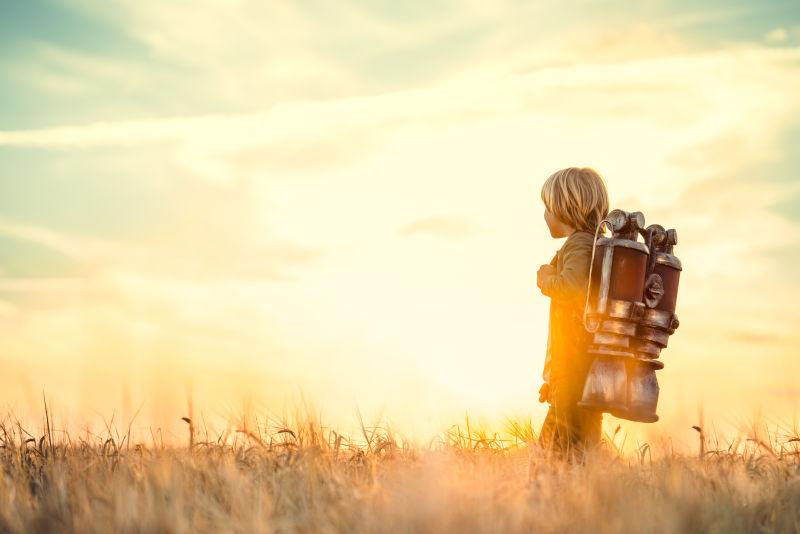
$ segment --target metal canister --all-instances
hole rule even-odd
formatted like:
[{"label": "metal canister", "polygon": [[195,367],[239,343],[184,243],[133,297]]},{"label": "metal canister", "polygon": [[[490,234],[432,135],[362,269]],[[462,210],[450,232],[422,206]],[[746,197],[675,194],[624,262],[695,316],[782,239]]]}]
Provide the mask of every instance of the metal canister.
[{"label": "metal canister", "polygon": [[[607,412],[624,419],[643,422],[658,421],[657,408],[660,390],[655,372],[664,366],[658,357],[679,324],[675,311],[682,262],[672,253],[678,239],[675,230],[665,230],[661,225],[651,225],[645,229],[642,213],[628,213],[615,209],[600,225],[596,235],[584,321],[586,329],[594,334],[589,353],[594,355],[594,361],[587,376],[580,405]],[[597,239],[597,235],[604,226],[612,231],[612,236]],[[638,234],[644,238],[644,243],[637,241]]]},{"label": "metal canister", "polygon": [[658,359],[662,349],[666,347],[668,340],[679,324],[675,311],[680,274],[682,267],[680,260],[673,253],[673,248],[677,243],[677,234],[674,229],[666,230],[659,225],[651,225],[645,230],[644,235],[650,251],[647,275],[643,293],[644,310],[636,328],[636,335],[633,345],[635,355],[627,365],[628,398],[626,408],[611,410],[612,414],[621,418],[644,422],[653,422],[659,420],[656,411],[660,390],[655,371],[664,367]]},{"label": "metal canister", "polygon": [[682,268],[681,262],[673,253],[673,248],[677,243],[677,234],[674,229],[666,230],[659,225],[651,225],[646,230],[645,235],[651,249],[651,257],[649,262],[647,278],[644,289],[644,300],[646,307],[637,328],[637,351],[642,358],[658,358],[662,349],[666,347],[670,335],[674,333],[679,324],[675,311],[680,275]]},{"label": "metal canister", "polygon": [[[628,213],[621,210],[613,210],[598,228],[594,245],[589,288],[584,319],[585,327],[594,334],[588,352],[595,357],[587,376],[580,405],[592,409],[624,412],[628,406],[629,375],[627,362],[637,357],[635,352],[637,325],[644,311],[643,294],[649,259],[649,250],[646,244],[637,241],[638,233],[644,225],[644,216],[639,212]],[[603,225],[611,231],[611,237],[597,237]]]}]

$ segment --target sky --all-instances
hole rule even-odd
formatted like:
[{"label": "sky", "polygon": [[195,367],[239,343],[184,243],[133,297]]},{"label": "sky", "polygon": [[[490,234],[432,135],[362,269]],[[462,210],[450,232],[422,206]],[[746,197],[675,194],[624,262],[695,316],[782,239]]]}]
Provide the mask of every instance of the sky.
[{"label": "sky", "polygon": [[613,207],[644,212],[647,222],[678,229],[682,274],[677,313],[682,324],[662,354],[660,422],[649,426],[605,417],[608,430],[619,424],[641,439],[691,444],[693,423],[740,428],[756,418],[789,427],[797,421],[800,365],[797,360],[800,240],[800,10],[795,2],[686,1],[604,2],[276,2],[31,0],[4,3],[0,25],[0,361],[0,403],[5,411],[37,422],[45,395],[64,428],[88,428],[103,420],[180,435],[188,406],[216,432],[248,413],[285,415],[303,404],[337,430],[355,432],[358,414],[421,440],[466,418],[496,427],[511,416],[540,423],[547,407],[536,402],[546,341],[548,303],[535,286],[535,272],[562,245],[547,233],[539,191],[547,175],[566,166],[591,166],[606,179]]}]

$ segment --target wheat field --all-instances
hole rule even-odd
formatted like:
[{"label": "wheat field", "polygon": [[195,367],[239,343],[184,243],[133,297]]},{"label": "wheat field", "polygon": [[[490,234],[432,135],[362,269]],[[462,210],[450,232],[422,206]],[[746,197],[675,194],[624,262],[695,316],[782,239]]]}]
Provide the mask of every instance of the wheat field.
[{"label": "wheat field", "polygon": [[427,444],[408,444],[380,425],[361,425],[361,436],[345,437],[311,417],[297,419],[293,424],[262,420],[212,436],[185,417],[186,442],[167,444],[154,431],[147,441],[140,442],[108,425],[105,435],[86,433],[79,437],[57,428],[46,411],[41,433],[31,433],[9,414],[0,425],[0,462],[3,474],[0,491],[0,532],[602,532],[800,532],[800,437],[756,432],[723,445],[698,430],[698,454],[686,455],[644,444],[626,455],[621,452],[617,435],[606,435],[602,447],[592,453],[584,464],[568,464],[551,457],[537,446],[531,424],[509,421],[502,435],[457,424]]}]

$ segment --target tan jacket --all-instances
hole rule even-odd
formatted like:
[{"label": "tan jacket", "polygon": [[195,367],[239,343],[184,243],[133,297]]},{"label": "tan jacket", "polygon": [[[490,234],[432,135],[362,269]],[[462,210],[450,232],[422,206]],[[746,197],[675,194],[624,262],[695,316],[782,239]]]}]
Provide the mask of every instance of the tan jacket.
[{"label": "tan jacket", "polygon": [[568,237],[551,262],[555,265],[556,275],[546,278],[542,285],[542,293],[551,298],[547,350],[543,375],[545,382],[550,382],[554,379],[582,375],[590,362],[586,349],[591,337],[583,328],[582,317],[585,304],[594,235],[585,231],[576,231]]}]

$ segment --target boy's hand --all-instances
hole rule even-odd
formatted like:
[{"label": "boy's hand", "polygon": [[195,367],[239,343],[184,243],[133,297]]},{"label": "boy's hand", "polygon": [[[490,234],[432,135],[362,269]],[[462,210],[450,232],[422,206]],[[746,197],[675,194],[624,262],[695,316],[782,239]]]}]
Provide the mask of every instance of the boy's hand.
[{"label": "boy's hand", "polygon": [[549,393],[550,387],[548,382],[546,382],[539,388],[539,398],[538,400],[540,403],[549,402]]},{"label": "boy's hand", "polygon": [[549,277],[555,275],[556,273],[555,267],[551,264],[545,264],[541,265],[537,272],[537,287],[541,289],[544,280]]}]

